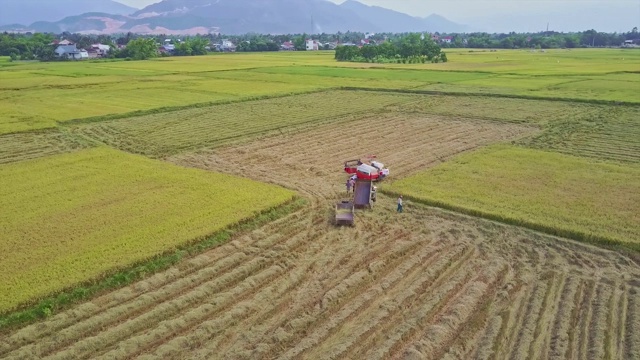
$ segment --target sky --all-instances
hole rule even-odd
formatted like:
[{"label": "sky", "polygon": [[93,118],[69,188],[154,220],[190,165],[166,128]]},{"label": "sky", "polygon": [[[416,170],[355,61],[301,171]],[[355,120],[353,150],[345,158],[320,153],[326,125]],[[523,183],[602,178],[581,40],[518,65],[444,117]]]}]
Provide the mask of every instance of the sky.
[{"label": "sky", "polygon": [[[505,23],[505,29],[494,28],[497,31],[509,31],[509,29],[524,31],[539,31],[546,26],[546,22],[551,22],[551,28],[560,31],[567,31],[593,24],[601,31],[621,31],[629,27],[640,23],[640,0],[358,0],[363,3],[392,9],[416,16],[425,17],[433,13],[443,16],[452,21],[464,24],[472,24],[476,29],[493,28],[492,24],[498,22]],[[140,8],[161,0],[115,0],[123,3]],[[505,20],[505,14],[513,18],[511,22]],[[345,0],[329,0],[335,3],[341,3]],[[523,24],[528,21],[532,24]]]}]

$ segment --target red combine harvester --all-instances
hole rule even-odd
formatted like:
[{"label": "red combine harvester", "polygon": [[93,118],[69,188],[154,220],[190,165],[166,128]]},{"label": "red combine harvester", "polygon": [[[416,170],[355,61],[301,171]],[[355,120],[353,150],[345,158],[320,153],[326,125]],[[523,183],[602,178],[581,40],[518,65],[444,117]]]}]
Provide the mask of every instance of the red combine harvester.
[{"label": "red combine harvester", "polygon": [[371,161],[367,164],[358,159],[359,160],[352,160],[345,162],[344,167],[345,172],[351,175],[356,175],[358,180],[378,181],[382,180],[389,175],[389,169],[385,168],[383,164],[377,161]]}]

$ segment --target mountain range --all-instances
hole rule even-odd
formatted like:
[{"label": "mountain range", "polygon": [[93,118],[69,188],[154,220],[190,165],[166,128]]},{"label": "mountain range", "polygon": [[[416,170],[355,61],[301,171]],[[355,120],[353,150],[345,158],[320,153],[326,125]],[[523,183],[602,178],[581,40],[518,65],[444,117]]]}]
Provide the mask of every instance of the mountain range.
[{"label": "mountain range", "polygon": [[35,22],[40,22],[44,21],[49,22],[58,21],[70,16],[78,15],[90,12],[94,12],[107,13],[117,15],[128,15],[138,10],[112,0],[4,0],[0,0],[0,25],[15,24],[29,25]]},{"label": "mountain range", "polygon": [[347,1],[339,5],[325,0],[164,0],[139,10],[134,9],[111,0],[60,0],[43,2],[38,0],[0,0],[0,7],[3,11],[0,16],[0,30],[41,32],[116,33],[130,32],[146,34],[192,34],[216,32],[227,34],[258,33],[284,34],[291,33],[331,33],[351,31],[374,32],[464,32],[467,28],[437,15],[420,18],[380,7],[366,5],[354,0]]}]

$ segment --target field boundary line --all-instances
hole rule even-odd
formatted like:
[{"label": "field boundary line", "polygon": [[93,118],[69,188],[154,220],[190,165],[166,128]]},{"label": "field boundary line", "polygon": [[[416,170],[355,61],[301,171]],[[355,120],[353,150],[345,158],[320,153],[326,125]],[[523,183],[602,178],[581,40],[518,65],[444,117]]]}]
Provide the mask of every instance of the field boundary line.
[{"label": "field boundary line", "polygon": [[0,313],[0,335],[21,326],[27,325],[41,319],[47,318],[80,302],[88,300],[106,292],[121,288],[159,272],[166,270],[184,260],[195,256],[226,243],[235,235],[251,231],[303,208],[308,204],[308,200],[297,195],[286,203],[263,211],[250,218],[207,236],[192,241],[149,259],[116,269],[96,279],[95,278],[41,298],[22,304],[16,309]]},{"label": "field boundary line", "polygon": [[[562,228],[558,228],[514,217],[503,216],[493,212],[474,209],[437,200],[432,199],[420,198],[406,194],[402,194],[404,198],[413,202],[424,205],[439,208],[474,217],[481,218],[505,224],[519,227],[541,232],[550,235],[577,241],[614,250],[632,250],[637,257],[637,252],[640,252],[640,243],[624,242],[610,237],[592,234],[585,232]],[[401,192],[384,189],[379,189],[382,194],[393,197],[401,196]]]},{"label": "field boundary line", "polygon": [[427,95],[453,96],[462,97],[474,97],[497,98],[517,99],[541,101],[549,101],[573,103],[581,103],[599,105],[615,105],[633,107],[640,107],[640,102],[619,101],[609,100],[586,99],[534,96],[511,94],[484,93],[470,92],[456,92],[433,90],[400,89],[384,88],[356,87],[346,86],[337,88],[338,90],[351,91],[361,91],[380,92],[406,94]]}]

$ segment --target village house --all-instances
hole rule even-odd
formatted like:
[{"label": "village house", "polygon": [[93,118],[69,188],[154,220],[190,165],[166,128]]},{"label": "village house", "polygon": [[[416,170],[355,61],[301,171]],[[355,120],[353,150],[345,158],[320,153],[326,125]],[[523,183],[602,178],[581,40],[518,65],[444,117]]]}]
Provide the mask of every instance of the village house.
[{"label": "village house", "polygon": [[307,39],[306,42],[306,50],[309,51],[317,51],[319,50],[321,45],[320,44],[318,41],[310,39]]},{"label": "village house", "polygon": [[448,44],[452,43],[453,39],[453,37],[451,36],[445,36],[447,37],[443,37],[441,40],[442,43],[446,43]]},{"label": "village house", "polygon": [[89,58],[89,54],[86,50],[77,48],[76,44],[72,42],[67,40],[53,42],[52,45],[56,46],[55,52],[57,57],[59,58],[73,60],[81,60]]},{"label": "village house", "polygon": [[229,40],[223,40],[221,45],[220,47],[220,51],[223,52],[236,52],[237,46],[232,42]]},{"label": "village house", "polygon": [[338,44],[337,42],[330,42],[325,45],[327,45],[329,50],[335,50],[337,48]]},{"label": "village house", "polygon": [[89,58],[102,58],[107,56],[111,49],[111,46],[102,44],[100,43],[96,43],[98,44],[92,44],[91,46],[87,51],[89,55]]}]

